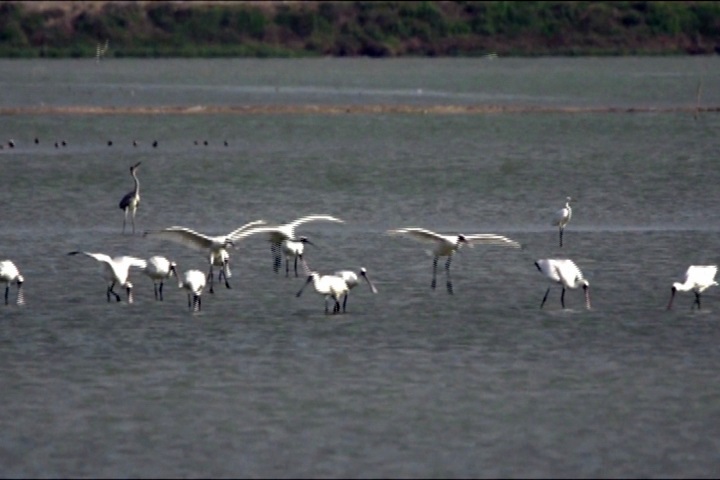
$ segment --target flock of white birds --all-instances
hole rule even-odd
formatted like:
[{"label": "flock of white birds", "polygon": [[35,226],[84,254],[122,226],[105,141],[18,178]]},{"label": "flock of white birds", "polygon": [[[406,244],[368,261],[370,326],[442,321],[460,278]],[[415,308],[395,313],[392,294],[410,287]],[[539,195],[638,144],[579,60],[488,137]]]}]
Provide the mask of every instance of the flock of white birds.
[{"label": "flock of white birds", "polygon": [[[357,272],[345,270],[323,275],[309,268],[303,257],[305,244],[313,244],[306,236],[296,236],[296,229],[305,223],[317,221],[344,223],[340,218],[324,214],[313,214],[279,225],[269,225],[263,220],[250,222],[225,235],[211,236],[178,225],[155,231],[146,231],[143,236],[174,242],[206,253],[209,268],[207,273],[193,268],[179,274],[176,263],[162,256],[154,256],[146,260],[131,256],[111,257],[103,253],[72,251],[68,255],[83,255],[99,261],[102,275],[107,282],[106,300],[121,302],[121,296],[114,290],[116,286],[125,290],[128,304],[133,302],[130,272],[132,268],[138,269],[153,281],[156,300],[163,301],[163,283],[172,277],[177,277],[179,288],[187,290],[188,308],[194,312],[201,311],[201,296],[206,287],[214,294],[214,266],[219,268],[218,281],[223,281],[228,289],[231,275],[228,249],[241,240],[255,234],[266,234],[271,245],[274,272],[278,272],[285,256],[285,272],[289,276],[290,260],[294,262],[294,274],[298,277],[298,261],[307,280],[295,296],[300,296],[308,285],[312,283],[315,291],[325,297],[325,314],[330,313],[330,301],[333,300],[332,313],[346,312],[348,295],[351,289],[358,285],[361,277],[375,294],[377,290],[364,267]],[[454,254],[464,245],[471,247],[477,244],[521,248],[521,244],[505,236],[489,233],[448,235],[417,227],[407,227],[387,231],[390,236],[404,236],[423,242],[434,244],[431,288],[436,289],[438,259],[447,256],[445,264],[447,293],[453,294],[450,266]],[[551,283],[561,285],[561,307],[565,309],[565,293],[567,289],[583,288],[586,308],[591,309],[589,286],[580,269],[571,259],[563,258],[536,259],[535,266]],[[676,291],[693,291],[696,297],[691,307],[701,309],[701,292],[716,284],[717,265],[691,265],[685,273],[683,281],[673,283],[667,309],[671,309]],[[10,285],[17,285],[16,305],[25,304],[22,286],[25,280],[16,265],[10,260],[0,261],[0,283],[5,283],[5,305],[9,304]],[[124,212],[123,233],[129,216],[135,234],[135,218],[140,202],[140,184],[137,174],[140,162],[130,166],[130,173],[134,181],[134,189],[121,198],[119,206]],[[556,212],[551,224],[559,229],[559,246],[563,247],[563,232],[572,217],[571,198],[567,197],[565,206]],[[540,308],[546,303],[552,285],[545,292]]]}]

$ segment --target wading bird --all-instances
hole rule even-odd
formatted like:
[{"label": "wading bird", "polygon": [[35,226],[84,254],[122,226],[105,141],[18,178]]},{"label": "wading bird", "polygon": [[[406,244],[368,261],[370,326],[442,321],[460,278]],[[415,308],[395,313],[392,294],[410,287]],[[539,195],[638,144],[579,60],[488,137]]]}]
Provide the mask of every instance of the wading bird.
[{"label": "wading bird", "polygon": [[321,275],[314,271],[309,273],[308,279],[301,289],[297,292],[296,297],[300,297],[307,285],[313,283],[314,288],[317,293],[325,297],[325,313],[329,314],[328,301],[332,298],[335,302],[333,309],[333,314],[339,313],[341,309],[339,299],[344,295],[346,295],[349,290],[348,286],[342,278],[335,275]]},{"label": "wading bird", "polygon": [[130,213],[132,222],[133,234],[135,233],[135,220],[136,212],[140,203],[140,195],[139,191],[140,187],[139,181],[136,174],[136,171],[141,162],[139,162],[130,167],[130,173],[134,180],[135,186],[133,191],[127,193],[121,200],[119,204],[120,209],[124,210],[123,233],[125,232],[125,228],[128,215]]},{"label": "wading bird", "polygon": [[[295,236],[295,229],[300,225],[312,221],[326,221],[340,223],[344,223],[344,221],[329,215],[308,215],[285,224],[274,226],[264,226],[249,229],[239,234],[237,238],[243,238],[258,233],[268,233],[268,240],[271,244],[271,250],[273,257],[273,270],[277,274],[281,265],[282,245],[283,241],[288,240],[292,242],[300,242],[301,240]],[[309,243],[306,238],[305,243]]]},{"label": "wading bird", "polygon": [[[574,289],[579,287],[583,288],[585,295],[585,302],[587,310],[591,308],[590,302],[589,285],[588,281],[583,278],[583,274],[574,262],[569,259],[541,259],[534,262],[537,268],[551,283],[562,285],[561,301],[561,305],[564,310],[565,306],[564,299],[566,289]],[[551,287],[548,288],[539,307],[542,308],[548,297]]]},{"label": "wading bird", "polygon": [[201,311],[201,295],[206,283],[206,279],[205,274],[201,271],[196,269],[192,269],[185,272],[179,280],[179,287],[188,291],[188,308],[195,312]]},{"label": "wading bird", "polygon": [[209,293],[214,294],[213,266],[218,266],[222,267],[218,277],[218,282],[223,279],[227,288],[231,288],[228,280],[231,276],[229,265],[229,255],[227,248],[240,238],[240,234],[257,225],[265,224],[264,220],[257,220],[244,225],[226,235],[214,236],[209,236],[185,227],[177,226],[170,227],[157,231],[146,231],[144,235],[148,237],[164,239],[178,243],[194,249],[208,251],[209,270],[207,276],[209,284]]},{"label": "wading bird", "polygon": [[155,298],[157,300],[163,301],[163,289],[164,281],[174,275],[177,277],[176,263],[163,256],[153,256],[146,261],[146,266],[143,270],[144,275],[145,274],[153,281]]},{"label": "wading bird", "polygon": [[359,284],[359,277],[362,277],[368,284],[373,294],[377,294],[377,289],[371,281],[365,268],[362,266],[357,274],[351,270],[343,270],[335,272],[334,275],[343,279],[348,287],[348,292],[344,295],[343,304],[343,311],[345,311],[350,289],[351,290]]},{"label": "wading bird", "polygon": [[106,292],[107,302],[111,302],[111,294],[114,295],[117,302],[121,301],[120,296],[113,290],[116,284],[126,289],[128,303],[133,303],[132,290],[133,286],[129,279],[129,271],[130,267],[135,267],[141,269],[145,269],[147,265],[145,260],[130,256],[120,256],[112,258],[105,254],[80,251],[72,251],[67,255],[75,255],[82,254],[92,258],[101,263],[101,275],[108,281],[108,287]]},{"label": "wading bird", "polygon": [[436,286],[437,264],[439,257],[444,256],[448,256],[445,266],[447,281],[447,290],[449,294],[453,294],[453,289],[450,271],[450,266],[452,257],[460,248],[464,243],[471,247],[475,244],[484,244],[520,248],[520,243],[506,237],[495,234],[479,234],[465,235],[461,234],[451,235],[444,235],[426,229],[413,227],[390,230],[387,233],[391,235],[406,235],[416,240],[435,243],[435,247],[432,252],[433,256],[433,274],[431,286],[434,290]]},{"label": "wading bird", "polygon": [[565,207],[564,207],[556,212],[553,219],[551,225],[559,227],[559,246],[562,247],[563,245],[563,234],[565,226],[568,224],[572,216],[572,210],[570,206],[571,197],[567,197]]},{"label": "wading bird", "polygon": [[286,277],[289,277],[289,261],[290,257],[294,257],[294,268],[295,276],[298,277],[298,271],[297,269],[298,259],[303,260],[304,245],[307,244],[314,245],[310,240],[303,236],[300,236],[296,242],[288,239],[282,241],[281,246],[285,256],[286,272]]},{"label": "wading bird", "polygon": [[714,279],[717,272],[717,265],[707,265],[703,266],[691,265],[685,273],[684,279],[683,283],[677,282],[673,283],[671,291],[671,296],[666,309],[671,310],[676,291],[693,291],[695,295],[695,300],[692,305],[691,310],[697,304],[699,310],[701,307],[700,296],[703,291],[712,286],[719,285]]},{"label": "wading bird", "polygon": [[22,288],[24,281],[24,277],[19,272],[15,264],[9,260],[0,261],[0,283],[5,283],[5,305],[9,305],[9,292],[11,284],[17,284],[17,290],[16,305],[24,305],[24,297]]}]

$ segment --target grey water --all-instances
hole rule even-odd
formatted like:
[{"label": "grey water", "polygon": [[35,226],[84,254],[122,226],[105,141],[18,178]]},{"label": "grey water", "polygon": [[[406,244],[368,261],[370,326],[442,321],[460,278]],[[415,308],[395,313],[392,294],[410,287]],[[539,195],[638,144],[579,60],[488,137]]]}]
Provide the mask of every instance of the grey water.
[{"label": "grey water", "polygon": [[[440,478],[717,477],[720,463],[720,288],[711,288],[702,294],[702,309],[691,309],[693,294],[680,292],[671,311],[666,310],[671,286],[691,264],[716,264],[720,259],[719,116],[712,112],[668,111],[645,113],[495,113],[471,115],[370,114],[176,115],[1,115],[0,143],[14,138],[16,148],[2,148],[0,257],[14,260],[24,276],[26,305],[0,305],[0,477],[254,477]],[[720,106],[720,60],[715,57],[654,58],[310,60],[0,60],[0,107],[169,105],[372,104],[691,108],[701,84],[701,106]],[[306,278],[273,271],[269,245],[263,236],[250,236],[231,250],[231,290],[219,283],[214,294],[204,291],[201,313],[191,313],[175,278],[166,282],[164,302],[154,300],[152,281],[133,271],[134,304],[107,302],[97,261],[66,254],[75,250],[142,257],[160,254],[176,260],[180,270],[208,268],[205,254],[177,244],[143,237],[142,232],[177,225],[218,236],[259,218],[276,225],[312,213],[338,216],[345,223],[309,222],[297,230],[317,245],[305,247],[307,264],[322,273],[366,267],[379,293],[362,284],[351,291],[346,314],[324,315],[324,299],[309,288],[296,297]],[[445,291],[444,259],[440,262],[437,290],[431,290],[432,260],[426,244],[385,233],[408,225],[446,233],[498,233],[523,243],[522,250],[481,245],[461,249],[451,262],[454,296]],[[568,291],[561,309],[559,286],[551,286],[532,264],[537,258],[572,258],[590,283],[592,310],[585,310],[581,291]],[[138,161],[141,196],[136,233],[122,233],[121,197],[133,187],[128,167]],[[571,195],[574,214],[561,247],[550,219]],[[543,309],[538,308],[547,287],[553,287]]]}]

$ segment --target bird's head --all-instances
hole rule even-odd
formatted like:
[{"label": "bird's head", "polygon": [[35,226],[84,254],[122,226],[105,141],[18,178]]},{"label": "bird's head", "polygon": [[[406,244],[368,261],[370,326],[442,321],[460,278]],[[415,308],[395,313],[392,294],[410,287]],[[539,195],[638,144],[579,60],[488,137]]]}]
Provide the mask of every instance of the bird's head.
[{"label": "bird's head", "polygon": [[22,285],[24,282],[24,277],[22,275],[18,275],[16,279],[16,282],[18,286]]},{"label": "bird's head", "polygon": [[177,266],[176,262],[172,261],[174,262],[170,262],[169,271],[169,275],[172,276],[178,277],[177,268],[176,270]]},{"label": "bird's head", "polygon": [[137,162],[136,164],[130,167],[130,172],[132,173],[138,168],[141,163],[142,162]]},{"label": "bird's head", "polygon": [[310,241],[307,237],[303,236],[302,236],[298,238],[298,241],[304,244],[307,244],[315,246],[315,244]]},{"label": "bird's head", "polygon": [[367,271],[365,267],[361,267],[359,272],[360,274],[361,275],[366,276],[367,272]]}]

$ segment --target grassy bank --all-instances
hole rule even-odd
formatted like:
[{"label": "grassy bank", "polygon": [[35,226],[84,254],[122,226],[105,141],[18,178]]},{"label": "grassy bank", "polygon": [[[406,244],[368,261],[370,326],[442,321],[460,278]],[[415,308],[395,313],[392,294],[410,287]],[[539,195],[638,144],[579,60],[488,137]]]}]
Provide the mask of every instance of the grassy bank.
[{"label": "grassy bank", "polygon": [[720,53],[720,2],[619,1],[615,2],[557,1],[419,2],[74,2],[0,2],[0,57],[94,57],[99,45],[109,44],[106,55],[118,57],[231,57],[350,56],[392,57],[397,56],[473,56],[494,53],[504,56],[565,55],[692,54]]}]

